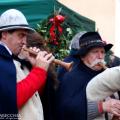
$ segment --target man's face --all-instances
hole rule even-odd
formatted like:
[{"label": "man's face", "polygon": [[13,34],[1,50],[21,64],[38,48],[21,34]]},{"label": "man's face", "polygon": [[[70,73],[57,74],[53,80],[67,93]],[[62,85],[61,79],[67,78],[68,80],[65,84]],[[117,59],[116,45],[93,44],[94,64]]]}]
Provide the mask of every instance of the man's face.
[{"label": "man's face", "polygon": [[13,54],[18,55],[20,52],[24,44],[26,44],[27,35],[27,31],[23,29],[19,29],[21,30],[17,30],[13,32],[3,32],[2,35],[3,41],[9,48],[12,52]]},{"label": "man's face", "polygon": [[86,56],[82,58],[82,60],[84,63],[86,65],[92,69],[96,71],[103,69],[102,68],[102,66],[98,63],[104,62],[105,52],[104,48],[100,47],[96,48],[94,48],[90,50]]}]

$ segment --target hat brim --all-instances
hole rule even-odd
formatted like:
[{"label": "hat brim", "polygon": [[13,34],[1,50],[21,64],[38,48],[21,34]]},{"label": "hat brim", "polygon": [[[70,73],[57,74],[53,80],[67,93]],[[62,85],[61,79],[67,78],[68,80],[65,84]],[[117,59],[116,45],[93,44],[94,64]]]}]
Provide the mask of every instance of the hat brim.
[{"label": "hat brim", "polygon": [[104,46],[105,52],[108,52],[113,46],[113,44],[108,44]]},{"label": "hat brim", "polygon": [[6,27],[0,28],[0,32],[3,31],[16,29],[24,29],[29,31],[30,32],[34,32],[36,31],[32,28],[27,26],[10,26]]},{"label": "hat brim", "polygon": [[105,50],[105,52],[107,52],[112,48],[113,44],[108,44],[100,43],[96,44],[98,43],[93,44],[95,43],[92,44],[87,46],[83,48],[80,48],[78,51],[77,55],[81,55],[82,56],[86,55],[89,51],[90,49],[99,47],[103,47]]}]

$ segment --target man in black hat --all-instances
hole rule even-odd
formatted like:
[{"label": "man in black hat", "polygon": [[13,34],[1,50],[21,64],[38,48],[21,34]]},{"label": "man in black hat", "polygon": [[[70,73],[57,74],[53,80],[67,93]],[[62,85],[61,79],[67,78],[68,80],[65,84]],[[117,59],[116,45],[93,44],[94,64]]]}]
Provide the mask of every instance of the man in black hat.
[{"label": "man in black hat", "polygon": [[[57,120],[85,120],[89,119],[89,115],[87,119],[87,114],[88,116],[90,112],[93,114],[99,115],[99,113],[103,113],[103,109],[105,113],[106,112],[107,112],[109,108],[113,109],[117,106],[114,106],[113,103],[115,103],[120,106],[120,102],[116,100],[107,101],[102,104],[102,102],[94,102],[87,105],[86,92],[86,87],[88,83],[93,77],[97,75],[103,71],[103,67],[101,65],[102,62],[104,65],[104,61],[105,53],[111,49],[112,45],[113,44],[107,44],[103,41],[102,40],[98,32],[88,32],[84,34],[79,38],[79,42],[80,48],[78,52],[77,56],[79,56],[80,62],[69,72],[65,74],[63,78],[57,91],[56,99],[57,103],[57,110],[58,116]],[[120,112],[119,110],[115,112]],[[111,111],[108,112],[112,112],[112,109]],[[87,108],[88,106],[88,110]]]}]

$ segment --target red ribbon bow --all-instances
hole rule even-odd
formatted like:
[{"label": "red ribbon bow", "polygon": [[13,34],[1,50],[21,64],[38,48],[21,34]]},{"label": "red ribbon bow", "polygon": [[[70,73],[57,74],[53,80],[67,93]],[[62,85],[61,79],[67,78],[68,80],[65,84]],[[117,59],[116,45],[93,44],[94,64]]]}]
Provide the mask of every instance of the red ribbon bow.
[{"label": "red ribbon bow", "polygon": [[[55,17],[50,19],[50,22],[52,22],[52,27],[51,25],[49,32],[50,30],[50,38],[51,42],[52,42],[56,45],[58,45],[58,39],[61,34],[62,34],[63,30],[61,26],[61,23],[63,23],[65,19],[66,18],[61,15],[56,15]],[[57,35],[56,30],[58,30],[58,34]]]}]

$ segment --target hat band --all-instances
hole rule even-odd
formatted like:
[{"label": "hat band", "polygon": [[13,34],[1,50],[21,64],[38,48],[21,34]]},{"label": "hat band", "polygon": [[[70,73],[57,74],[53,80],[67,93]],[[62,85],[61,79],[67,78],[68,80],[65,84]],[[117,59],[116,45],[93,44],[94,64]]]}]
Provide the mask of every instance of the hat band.
[{"label": "hat band", "polygon": [[18,27],[16,26],[21,27],[19,26],[24,27],[29,27],[29,25],[21,24],[17,25],[13,25],[1,26],[0,29],[11,27]]},{"label": "hat band", "polygon": [[84,47],[90,44],[95,43],[104,43],[104,41],[98,40],[93,40],[91,41],[90,41],[83,43],[80,44],[80,47]]}]

